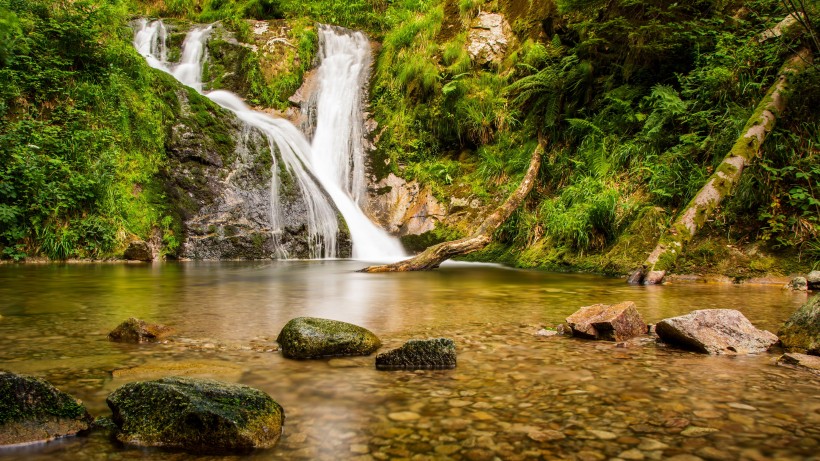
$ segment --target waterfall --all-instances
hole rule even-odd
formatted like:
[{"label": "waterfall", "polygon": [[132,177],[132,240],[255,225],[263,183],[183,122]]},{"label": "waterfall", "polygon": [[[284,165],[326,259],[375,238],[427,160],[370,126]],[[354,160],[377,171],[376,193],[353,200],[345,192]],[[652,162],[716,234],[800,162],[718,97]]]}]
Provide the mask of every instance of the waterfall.
[{"label": "waterfall", "polygon": [[[327,196],[331,198],[347,223],[353,243],[353,258],[371,261],[394,261],[406,256],[399,242],[370,221],[358,206],[364,195],[364,150],[362,146],[361,94],[369,69],[369,43],[364,35],[321,26],[322,46],[316,134],[312,146],[298,129],[287,120],[250,109],[237,95],[224,90],[212,91],[204,95],[222,107],[231,111],[244,123],[259,130],[267,138],[272,156],[271,207],[271,227],[278,257],[288,257],[277,241],[283,230],[283,220],[279,197],[279,168],[284,168],[292,176],[307,207],[307,225],[311,258],[331,258],[337,256],[338,217]],[[205,45],[212,26],[192,29],[184,39],[180,63],[167,62],[166,29],[161,20],[149,21],[142,19],[136,25],[134,46],[151,66],[169,73],[182,83],[202,93],[202,67],[207,56]]]},{"label": "waterfall", "polygon": [[369,77],[371,52],[369,41],[363,33],[326,25],[319,25],[319,66],[317,71],[318,89],[314,97],[316,120],[311,152],[311,163],[318,179],[324,188],[331,196],[347,222],[353,242],[353,258],[366,260],[399,260],[406,256],[399,242],[385,231],[372,223],[360,208],[366,193],[363,135],[362,95]]}]

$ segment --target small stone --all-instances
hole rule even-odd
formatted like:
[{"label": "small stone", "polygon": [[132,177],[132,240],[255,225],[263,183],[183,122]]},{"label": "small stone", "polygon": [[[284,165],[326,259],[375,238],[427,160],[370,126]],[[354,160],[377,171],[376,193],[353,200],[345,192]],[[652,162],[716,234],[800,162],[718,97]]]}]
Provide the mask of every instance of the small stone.
[{"label": "small stone", "polygon": [[621,452],[618,457],[625,460],[634,460],[639,461],[645,459],[645,455],[641,451],[637,449],[632,449]]},{"label": "small stone", "polygon": [[471,405],[473,402],[465,400],[455,399],[451,399],[448,403],[451,407],[459,408]]},{"label": "small stone", "polygon": [[403,411],[401,412],[395,412],[388,414],[388,418],[395,421],[402,421],[400,422],[416,420],[420,419],[420,415],[417,413],[409,411]]},{"label": "small stone", "polygon": [[595,436],[597,438],[603,440],[613,440],[617,438],[618,437],[615,433],[607,431],[599,430],[589,430],[589,432]]},{"label": "small stone", "polygon": [[554,330],[540,329],[535,334],[535,336],[548,337],[555,336],[559,334],[558,332]]},{"label": "small stone", "polygon": [[746,404],[734,402],[731,402],[727,404],[727,405],[732,408],[742,410],[753,411],[757,411],[757,408],[754,407]]},{"label": "small stone", "polygon": [[450,455],[457,452],[462,448],[458,445],[452,445],[446,444],[444,445],[440,445],[435,447],[434,451],[439,454],[444,455]]},{"label": "small stone", "polygon": [[724,415],[720,412],[712,410],[697,410],[692,413],[697,417],[705,419],[715,419],[722,418]]},{"label": "small stone", "polygon": [[666,444],[654,439],[648,438],[643,438],[640,444],[637,448],[643,451],[649,451],[662,450],[666,449],[670,446]]},{"label": "small stone", "polygon": [[681,432],[681,435],[688,437],[701,437],[718,431],[718,429],[710,428],[707,427],[689,426]]},{"label": "small stone", "polygon": [[820,357],[805,354],[793,353],[786,353],[777,360],[778,365],[801,369],[820,375]]},{"label": "small stone", "polygon": [[707,460],[712,461],[730,461],[736,458],[729,453],[725,452],[713,447],[703,447],[696,452],[697,455]]},{"label": "small stone", "polygon": [[543,430],[539,430],[531,431],[527,433],[527,437],[537,442],[544,442],[548,441],[561,440],[567,438],[562,432],[554,430],[545,429]]},{"label": "small stone", "polygon": [[352,444],[350,447],[350,452],[356,454],[366,454],[370,451],[368,446],[364,444]]}]

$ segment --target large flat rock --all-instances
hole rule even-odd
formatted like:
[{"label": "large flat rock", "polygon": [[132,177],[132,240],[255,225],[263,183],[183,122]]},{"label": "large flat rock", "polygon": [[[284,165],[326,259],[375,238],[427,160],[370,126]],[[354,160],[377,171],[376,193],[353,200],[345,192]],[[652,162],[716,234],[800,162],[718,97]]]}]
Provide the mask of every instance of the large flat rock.
[{"label": "large flat rock", "polygon": [[728,309],[706,309],[694,311],[686,315],[665,319],[656,324],[656,332],[662,341],[674,346],[703,353],[719,355],[724,354],[747,354],[765,352],[779,339],[771,332],[757,329],[740,311]]}]

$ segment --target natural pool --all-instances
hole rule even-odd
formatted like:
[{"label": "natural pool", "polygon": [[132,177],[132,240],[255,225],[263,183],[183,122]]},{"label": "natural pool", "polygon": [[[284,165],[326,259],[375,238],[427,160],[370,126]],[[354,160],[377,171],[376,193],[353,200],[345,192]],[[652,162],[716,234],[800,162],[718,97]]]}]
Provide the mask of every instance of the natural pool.
[{"label": "natural pool", "polygon": [[[127,381],[180,373],[244,383],[266,391],[286,409],[285,432],[277,448],[241,457],[251,459],[465,459],[469,460],[566,459],[652,459],[801,460],[820,459],[820,377],[774,365],[775,355],[712,357],[668,349],[649,342],[617,348],[615,344],[535,335],[542,326],[554,326],[582,305],[633,300],[648,323],[701,308],[739,308],[758,327],[775,331],[807,296],[768,286],[683,284],[643,287],[604,277],[516,270],[486,265],[451,265],[430,273],[358,274],[362,263],[346,261],[133,264],[0,265],[0,368],[41,377],[84,401],[94,416],[109,414],[104,397]],[[373,357],[304,361],[289,361],[269,349],[282,326],[295,316],[318,316],[356,323],[379,334],[388,350],[411,338],[448,336],[458,343],[458,368],[448,371],[376,372]],[[22,448],[0,450],[0,459],[234,459],[239,457],[207,457],[117,446],[100,433]],[[124,319],[132,316],[176,327],[178,339],[167,344],[127,345],[108,342],[105,335]]]}]

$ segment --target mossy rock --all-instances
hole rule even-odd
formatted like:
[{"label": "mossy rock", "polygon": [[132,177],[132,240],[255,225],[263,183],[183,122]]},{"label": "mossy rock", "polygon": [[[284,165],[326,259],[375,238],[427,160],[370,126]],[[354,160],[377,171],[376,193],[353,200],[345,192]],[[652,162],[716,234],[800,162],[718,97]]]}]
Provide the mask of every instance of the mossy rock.
[{"label": "mossy rock", "polygon": [[269,448],[274,446],[281,436],[284,422],[284,413],[282,407],[264,392],[244,385],[224,383],[212,380],[177,377],[168,377],[157,380],[129,383],[116,390],[106,400],[113,413],[113,420],[117,427],[116,438],[123,443],[141,446],[165,447],[200,453],[216,453],[246,451],[256,448]]},{"label": "mossy rock", "polygon": [[778,335],[783,347],[791,351],[802,352],[812,355],[820,355],[820,294],[811,298],[794,313],[786,322]]},{"label": "mossy rock", "polygon": [[431,369],[452,369],[456,367],[456,353],[454,340],[447,338],[438,338],[423,340],[411,339],[399,348],[376,356],[376,368],[380,370],[408,370]]},{"label": "mossy rock", "polygon": [[283,354],[286,358],[305,359],[338,356],[350,356],[369,355],[378,349],[381,345],[380,339],[374,334],[365,328],[345,322],[326,319],[306,317],[291,319],[282,329],[277,339]]},{"label": "mossy rock", "polygon": [[163,338],[172,333],[175,329],[159,324],[149,324],[142,320],[135,318],[129,318],[118,326],[112,331],[108,335],[109,340],[116,342],[133,343],[158,342]]},{"label": "mossy rock", "polygon": [[5,371],[0,371],[0,446],[45,441],[60,437],[72,435],[88,430],[93,419],[80,402],[71,396],[57,389],[43,379],[21,375]]}]

